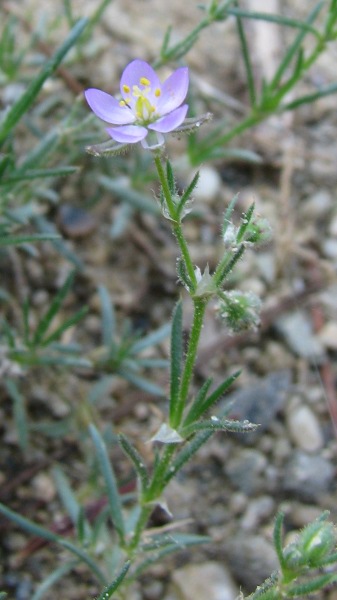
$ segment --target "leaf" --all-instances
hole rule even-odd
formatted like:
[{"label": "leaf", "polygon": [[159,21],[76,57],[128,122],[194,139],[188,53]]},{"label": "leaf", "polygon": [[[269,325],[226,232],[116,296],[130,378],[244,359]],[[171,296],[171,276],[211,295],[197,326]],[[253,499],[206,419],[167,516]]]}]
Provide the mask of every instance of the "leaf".
[{"label": "leaf", "polygon": [[22,181],[39,179],[44,178],[67,176],[79,171],[78,167],[65,166],[63,167],[29,170],[25,171],[19,170],[15,172],[10,176],[0,181],[0,185],[8,185],[18,183]]},{"label": "leaf", "polygon": [[38,75],[30,84],[26,90],[18,100],[12,106],[5,116],[0,126],[0,144],[4,141],[13,128],[27,111],[33,103],[45,82],[54,72],[60,64],[65,56],[75,44],[87,25],[88,20],[84,18],[78,21],[64,42],[51,58],[47,62]]},{"label": "leaf", "polygon": [[146,212],[151,214],[158,215],[159,211],[157,204],[149,199],[146,195],[139,192],[127,186],[124,180],[114,179],[103,175],[98,177],[98,181],[102,186],[115,194],[123,201],[129,203],[132,207],[137,209],[142,212]]},{"label": "leaf", "polygon": [[131,346],[130,350],[130,354],[134,355],[146,349],[159,343],[168,336],[171,330],[171,323],[166,323],[160,327],[156,330],[152,332],[138,340]]},{"label": "leaf", "polygon": [[178,206],[177,212],[177,216],[180,220],[181,217],[184,213],[184,209],[186,205],[186,204],[191,198],[192,194],[198,183],[200,176],[199,170],[194,176],[191,182],[185,191],[182,195]]},{"label": "leaf", "polygon": [[212,378],[208,378],[200,389],[193,402],[184,420],[183,425],[184,427],[194,421],[198,419],[201,415],[199,408],[203,403],[206,397],[208,391],[212,383]]},{"label": "leaf", "polygon": [[210,419],[206,420],[199,421],[181,429],[180,434],[186,438],[199,431],[207,431],[211,432],[222,431],[226,431],[238,433],[249,432],[254,431],[259,426],[248,421],[240,421],[222,418],[213,415]]},{"label": "leaf", "polygon": [[125,577],[130,567],[131,563],[130,561],[127,561],[124,565],[120,572],[114,580],[100,595],[97,599],[98,600],[108,600],[118,588],[121,584]]},{"label": "leaf", "polygon": [[37,234],[15,235],[9,235],[5,237],[0,238],[0,247],[3,247],[13,245],[20,245],[28,243],[34,243],[44,241],[54,241],[60,239],[61,236],[58,234],[49,233],[51,234]]},{"label": "leaf", "polygon": [[276,517],[275,522],[273,534],[274,544],[275,548],[281,568],[282,572],[287,568],[286,562],[284,559],[282,543],[282,528],[284,520],[284,514],[281,512],[279,512]]},{"label": "leaf", "polygon": [[[69,572],[78,565],[79,561],[77,560],[73,560],[62,565],[45,578],[43,582],[37,589],[30,600],[41,600],[53,585],[64,578]],[[1,594],[0,599],[1,600]]]},{"label": "leaf", "polygon": [[96,564],[87,553],[73,544],[45,528],[33,522],[10,509],[1,503],[0,504],[0,513],[15,523],[20,527],[32,535],[37,536],[50,542],[55,542],[67,549],[87,564],[87,565],[96,576],[101,583],[105,583],[105,577]]},{"label": "leaf", "polygon": [[171,358],[170,389],[170,405],[169,409],[170,415],[170,423],[174,419],[179,401],[180,388],[182,364],[183,349],[182,312],[182,301],[180,300],[176,305],[173,313],[171,335],[171,348],[170,352]]},{"label": "leaf", "polygon": [[118,437],[119,442],[123,450],[127,455],[131,461],[139,478],[143,492],[145,491],[148,485],[149,481],[148,473],[144,465],[143,459],[138,452],[125,435],[121,434]]},{"label": "leaf", "polygon": [[6,389],[13,401],[13,407],[14,419],[17,431],[19,444],[22,451],[26,451],[28,446],[29,439],[28,428],[28,423],[24,398],[20,392],[15,382],[10,379],[6,379],[5,382]]},{"label": "leaf", "polygon": [[76,324],[86,315],[89,307],[85,306],[80,309],[73,315],[67,319],[43,341],[42,346],[46,346],[50,344],[60,338],[64,331],[68,330],[68,329]]},{"label": "leaf", "polygon": [[115,476],[107,451],[104,441],[100,434],[94,425],[90,423],[89,430],[94,443],[98,463],[103,476],[108,497],[111,514],[111,518],[113,522],[121,540],[124,540],[125,532],[124,519],[123,519],[121,498],[120,497]]},{"label": "leaf", "polygon": [[64,284],[59,290],[53,299],[52,302],[47,311],[38,324],[32,341],[33,345],[37,346],[42,343],[45,335],[50,326],[52,321],[58,312],[74,281],[75,272],[73,270],[68,276]]},{"label": "leaf", "polygon": [[105,286],[101,285],[98,288],[98,290],[102,312],[102,338],[103,344],[106,348],[110,348],[115,347],[114,339],[116,334],[116,327],[115,312],[108,291]]}]

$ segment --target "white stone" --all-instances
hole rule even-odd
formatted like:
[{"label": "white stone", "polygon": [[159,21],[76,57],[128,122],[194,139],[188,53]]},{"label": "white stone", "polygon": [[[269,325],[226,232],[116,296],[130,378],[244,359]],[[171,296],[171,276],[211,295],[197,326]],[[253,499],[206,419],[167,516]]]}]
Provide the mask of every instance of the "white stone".
[{"label": "white stone", "polygon": [[210,561],[202,564],[188,565],[180,569],[174,571],[172,578],[172,588],[169,595],[170,600],[192,600],[206,600],[210,598],[213,600],[236,600],[239,595],[239,591],[232,579],[228,570],[223,566],[215,562]]},{"label": "white stone", "polygon": [[315,414],[308,406],[302,404],[290,406],[287,416],[287,423],[290,436],[295,445],[299,448],[307,452],[315,452],[319,450],[323,447],[324,441],[319,422]]}]

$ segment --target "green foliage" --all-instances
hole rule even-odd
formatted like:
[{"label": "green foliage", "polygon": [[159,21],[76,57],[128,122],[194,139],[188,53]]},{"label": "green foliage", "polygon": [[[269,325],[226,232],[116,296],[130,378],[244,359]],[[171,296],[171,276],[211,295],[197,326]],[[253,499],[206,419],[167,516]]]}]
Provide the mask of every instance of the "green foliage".
[{"label": "green foliage", "polygon": [[325,567],[337,563],[337,532],[335,526],[328,520],[330,512],[326,511],[319,516],[316,520],[304,527],[295,540],[283,548],[282,541],[282,527],[284,516],[281,512],[275,519],[274,536],[274,543],[280,566],[280,571],[275,573],[260,586],[253,594],[249,596],[249,600],[276,600],[280,598],[300,598],[308,596],[324,587],[337,581],[337,574],[332,570],[322,573]]}]

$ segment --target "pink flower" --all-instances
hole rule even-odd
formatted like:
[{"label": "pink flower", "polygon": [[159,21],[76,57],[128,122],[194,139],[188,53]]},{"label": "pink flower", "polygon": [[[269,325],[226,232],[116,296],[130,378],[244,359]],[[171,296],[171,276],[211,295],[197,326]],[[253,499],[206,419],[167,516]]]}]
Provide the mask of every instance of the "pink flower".
[{"label": "pink flower", "polygon": [[[121,144],[131,144],[139,142],[146,148],[156,148],[164,143],[163,134],[174,131],[183,123],[189,106],[183,103],[187,95],[189,79],[188,68],[184,67],[178,69],[162,83],[151,66],[144,61],[137,59],[127,65],[122,75],[120,85],[121,101],[103,91],[91,88],[85,91],[85,97],[90,107],[99,118],[113,126],[106,129],[107,133],[117,142]],[[150,132],[155,132],[157,139],[157,144],[149,146],[146,142],[146,138]]]}]

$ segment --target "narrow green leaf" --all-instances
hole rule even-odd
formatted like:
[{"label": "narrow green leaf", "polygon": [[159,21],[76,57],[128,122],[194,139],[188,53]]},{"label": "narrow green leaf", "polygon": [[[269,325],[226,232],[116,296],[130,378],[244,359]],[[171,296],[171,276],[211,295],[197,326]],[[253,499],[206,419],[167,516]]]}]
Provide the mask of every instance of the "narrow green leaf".
[{"label": "narrow green leaf", "polygon": [[152,564],[157,562],[161,562],[164,557],[183,550],[187,547],[203,544],[211,541],[211,538],[207,538],[203,536],[191,536],[191,539],[184,542],[180,542],[178,534],[172,535],[171,533],[171,543],[173,538],[173,543],[169,544],[162,548],[158,550],[154,551],[153,555],[149,557],[139,565],[138,565],[132,575],[133,580],[138,578],[140,574]]},{"label": "narrow green leaf", "polygon": [[54,467],[52,470],[52,474],[55,482],[58,493],[61,499],[62,503],[70,517],[73,524],[76,525],[80,511],[80,506],[70,486],[67,478],[63,472],[59,467]]},{"label": "narrow green leaf", "polygon": [[[274,14],[251,11],[242,10],[238,8],[229,8],[227,10],[228,14],[238,17],[248,18],[255,20],[262,20],[268,22],[274,23],[282,26],[286,26],[297,29],[304,30],[305,33],[310,32],[315,35],[315,37],[319,38],[319,32],[309,23],[305,21],[301,21],[280,15],[274,15]],[[319,4],[323,5],[323,2]]]},{"label": "narrow green leaf", "polygon": [[[44,579],[43,583],[39,586],[31,598],[31,600],[41,600],[50,589],[54,585],[65,577],[69,573],[79,564],[79,560],[73,560],[64,564],[63,564]],[[0,599],[1,600],[1,594]]]},{"label": "narrow green leaf", "polygon": [[170,380],[170,405],[169,409],[170,419],[170,424],[175,417],[179,401],[183,351],[183,340],[182,319],[183,315],[182,308],[182,302],[180,299],[175,307],[172,319],[171,340],[170,361],[171,365]]},{"label": "narrow green leaf", "polygon": [[192,291],[193,291],[194,287],[187,270],[186,264],[183,258],[179,257],[177,260],[177,273],[180,283],[182,283],[187,290]]},{"label": "narrow green leaf", "polygon": [[10,235],[6,237],[0,238],[0,247],[3,247],[13,245],[20,245],[30,243],[34,243],[44,241],[54,241],[60,239],[61,236],[57,234],[30,234],[32,235],[26,234],[28,235]]},{"label": "narrow green leaf", "polygon": [[337,92],[337,82],[328,86],[322,88],[316,92],[301,97],[293,101],[286,104],[280,106],[281,111],[293,110],[297,108],[302,105],[312,103],[321,98],[325,96],[333,94]]},{"label": "narrow green leaf", "polygon": [[[279,84],[286,70],[291,62],[298,51],[308,31],[302,26],[293,43],[289,47],[286,52],[271,82],[266,88],[272,90],[276,88]],[[315,21],[325,2],[318,2],[318,3],[309,14],[307,20],[301,24],[311,28],[311,24]]]},{"label": "narrow green leaf", "polygon": [[[58,235],[50,241],[56,250],[76,267],[77,269],[81,270],[85,269],[83,263],[74,252],[70,249],[62,238]],[[57,230],[53,224],[49,222],[46,218],[41,215],[36,214],[32,218],[33,222],[39,231],[40,231],[44,234],[58,234]]]},{"label": "narrow green leaf", "polygon": [[167,180],[169,187],[171,195],[173,197],[176,193],[176,187],[174,175],[173,171],[172,166],[169,160],[167,160],[166,165],[166,172]]},{"label": "narrow green leaf", "polygon": [[241,244],[238,249],[233,256],[229,259],[227,263],[221,266],[221,270],[217,267],[214,277],[214,280],[217,285],[221,285],[225,280],[227,276],[231,273],[233,269],[236,264],[241,258],[245,252],[245,248],[244,244]]},{"label": "narrow green leaf", "polygon": [[136,374],[125,368],[119,368],[118,373],[125,379],[137,387],[152,395],[161,397],[165,397],[165,391],[158,385],[147,379]]},{"label": "narrow green leaf", "polygon": [[177,215],[179,219],[182,215],[187,202],[191,199],[192,194],[198,183],[200,176],[200,172],[198,171],[194,176],[191,182],[181,197],[179,205],[177,211]]},{"label": "narrow green leaf", "polygon": [[105,286],[101,285],[98,288],[98,290],[102,312],[102,341],[104,346],[108,348],[115,346],[114,340],[116,333],[116,324],[114,307],[113,307],[109,293]]},{"label": "narrow green leaf", "polygon": [[187,438],[197,432],[202,431],[216,432],[217,431],[227,431],[237,433],[251,432],[257,429],[258,425],[252,423],[248,421],[238,421],[214,416],[207,420],[203,420],[183,428],[179,431],[180,435]]},{"label": "narrow green leaf", "polygon": [[26,412],[25,401],[16,384],[12,379],[5,379],[5,385],[8,392],[13,401],[13,409],[14,419],[17,431],[18,438],[18,442],[22,451],[26,451],[28,446],[29,441],[28,426],[28,421]]},{"label": "narrow green leaf", "polygon": [[145,552],[149,552],[158,550],[159,548],[163,548],[169,546],[173,543],[182,548],[189,546],[197,545],[205,543],[212,541],[210,537],[202,535],[189,534],[176,532],[166,533],[152,536],[151,541],[142,545],[141,549]]},{"label": "narrow green leaf", "polygon": [[205,412],[215,404],[220,398],[227,391],[240,375],[241,371],[239,370],[234,373],[234,374],[230,376],[215,389],[210,396],[206,398],[206,400],[202,403],[200,405],[201,412],[199,416]]},{"label": "narrow green leaf", "polygon": [[237,234],[237,243],[241,243],[244,239],[244,236],[251,222],[253,215],[255,207],[255,204],[253,203],[244,214],[242,218],[242,221]]},{"label": "narrow green leaf", "polygon": [[79,170],[78,167],[68,167],[64,167],[29,170],[24,172],[20,171],[15,172],[14,174],[4,179],[0,180],[0,185],[6,185],[18,183],[22,181],[39,179],[44,178],[56,177],[67,176],[76,172]]},{"label": "narrow green leaf", "polygon": [[144,465],[143,459],[136,449],[131,443],[125,435],[121,434],[117,437],[122,448],[127,455],[130,459],[140,480],[142,491],[146,490],[149,482],[149,478],[148,473]]},{"label": "narrow green leaf", "polygon": [[194,421],[198,419],[201,415],[199,408],[203,403],[205,399],[213,380],[212,378],[208,378],[200,389],[193,402],[191,407],[186,416],[183,423],[183,427],[185,427]]},{"label": "narrow green leaf", "polygon": [[100,434],[94,425],[90,423],[89,430],[94,443],[97,458],[101,472],[103,476],[107,492],[111,514],[111,518],[122,541],[124,540],[125,531],[124,522],[122,511],[122,505],[114,472],[107,451],[105,444]]},{"label": "narrow green leaf", "polygon": [[114,179],[103,175],[98,177],[98,182],[106,189],[113,192],[115,194],[124,202],[128,203],[133,207],[143,212],[158,215],[160,211],[157,204],[145,195],[131,188],[126,186],[124,180]]},{"label": "narrow green leaf", "polygon": [[80,309],[72,316],[66,320],[54,331],[46,338],[43,341],[42,346],[47,346],[53,342],[60,338],[63,332],[67,330],[79,322],[86,315],[89,307],[85,306]]},{"label": "narrow green leaf", "polygon": [[275,522],[273,534],[274,544],[275,548],[281,568],[282,572],[286,572],[285,571],[287,567],[286,562],[284,559],[282,541],[282,530],[284,519],[284,514],[281,512],[279,512],[276,517]]},{"label": "narrow green leaf", "polygon": [[154,331],[145,336],[138,340],[131,346],[130,350],[130,354],[134,356],[136,354],[161,342],[170,334],[171,328],[171,323],[166,323]]},{"label": "narrow green leaf", "polygon": [[80,19],[76,24],[65,41],[50,59],[46,63],[38,75],[30,84],[27,89],[6,114],[3,121],[0,125],[0,144],[4,141],[12,129],[30,107],[39,93],[46,80],[51,76],[60,64],[67,53],[75,44],[87,25],[88,19]]},{"label": "narrow green leaf", "polygon": [[160,51],[160,56],[163,60],[165,58],[166,54],[169,44],[172,30],[172,26],[168,26],[165,32],[162,44]]},{"label": "narrow green leaf", "polygon": [[23,339],[24,343],[28,348],[30,345],[30,326],[29,322],[30,310],[30,305],[29,300],[30,299],[26,298],[23,303],[22,307],[23,329]]},{"label": "narrow green leaf", "polygon": [[317,577],[310,581],[305,582],[302,584],[297,584],[292,587],[288,587],[286,591],[287,598],[303,598],[303,597],[318,591],[333,583],[336,583],[337,579],[337,573],[328,573]]},{"label": "narrow green leaf", "polygon": [[231,201],[228,206],[226,210],[224,215],[224,219],[222,229],[222,235],[224,236],[229,226],[232,222],[232,215],[238,200],[239,194],[236,194]]},{"label": "narrow green leaf", "polygon": [[165,476],[165,487],[168,483],[195,454],[199,450],[201,446],[205,444],[212,435],[214,433],[210,431],[204,431],[196,435],[192,440],[185,444],[182,450],[177,454]]},{"label": "narrow green leaf", "polygon": [[35,333],[33,337],[33,344],[37,346],[44,341],[44,337],[51,324],[52,321],[60,309],[61,305],[66,297],[74,281],[75,271],[72,271],[68,276],[65,282],[54,297],[50,306],[45,314],[41,319],[37,326]]},{"label": "narrow green leaf", "polygon": [[246,77],[248,88],[251,106],[254,107],[256,103],[256,92],[254,78],[254,74],[251,62],[249,49],[248,47],[247,40],[241,16],[238,14],[236,14],[236,22],[241,48],[242,55],[246,73]]},{"label": "narrow green leaf", "polygon": [[98,600],[108,600],[119,587],[124,579],[130,567],[131,563],[130,561],[127,561],[124,565],[120,572],[114,580],[100,595],[97,599]]}]

